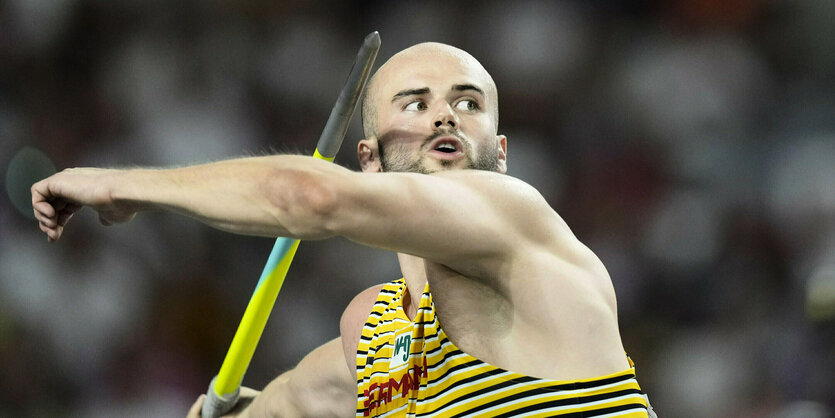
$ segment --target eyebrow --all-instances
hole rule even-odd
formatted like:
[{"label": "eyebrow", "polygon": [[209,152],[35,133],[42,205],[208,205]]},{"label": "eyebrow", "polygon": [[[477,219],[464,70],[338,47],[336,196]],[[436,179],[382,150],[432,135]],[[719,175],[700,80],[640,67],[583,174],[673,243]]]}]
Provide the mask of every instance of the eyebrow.
[{"label": "eyebrow", "polygon": [[484,96],[484,91],[478,87],[474,85],[470,84],[458,84],[452,86],[452,90],[455,91],[468,91],[470,90],[475,91]]},{"label": "eyebrow", "polygon": [[416,95],[423,95],[428,93],[431,91],[427,86],[422,88],[412,89],[406,89],[399,92],[393,96],[392,101],[393,102],[403,97],[411,96]]},{"label": "eyebrow", "polygon": [[[391,102],[394,102],[401,98],[409,96],[415,96],[427,94],[431,91],[428,87],[409,89],[402,90],[394,95]],[[456,84],[451,87],[451,91],[474,91],[484,96],[484,91],[480,88],[474,85],[470,84]]]}]

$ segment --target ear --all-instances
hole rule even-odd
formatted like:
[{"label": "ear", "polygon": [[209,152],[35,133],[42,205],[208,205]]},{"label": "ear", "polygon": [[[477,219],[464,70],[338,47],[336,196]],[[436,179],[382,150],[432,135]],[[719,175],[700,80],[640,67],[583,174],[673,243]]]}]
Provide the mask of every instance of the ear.
[{"label": "ear", "polygon": [[498,135],[498,167],[497,171],[502,174],[505,174],[507,170],[507,164],[506,160],[507,150],[507,140],[506,136],[502,135]]},{"label": "ear", "polygon": [[360,166],[363,172],[382,172],[382,167],[379,155],[378,143],[375,137],[370,139],[363,139],[359,141],[357,153]]}]

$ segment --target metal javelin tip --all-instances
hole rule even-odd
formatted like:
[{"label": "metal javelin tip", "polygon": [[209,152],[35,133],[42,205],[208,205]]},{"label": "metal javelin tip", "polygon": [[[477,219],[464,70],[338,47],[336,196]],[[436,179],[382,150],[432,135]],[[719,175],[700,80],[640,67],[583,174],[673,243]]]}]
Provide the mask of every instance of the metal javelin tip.
[{"label": "metal javelin tip", "polygon": [[317,149],[320,155],[327,158],[333,158],[338,151],[348,128],[349,123],[361,95],[370,76],[372,68],[381,44],[379,33],[375,31],[365,37],[345,84],[338,98],[317,144]]},{"label": "metal javelin tip", "polygon": [[373,32],[369,34],[365,37],[364,42],[363,42],[365,46],[372,47],[376,48],[380,46],[381,42],[380,36],[378,31],[373,31]]}]

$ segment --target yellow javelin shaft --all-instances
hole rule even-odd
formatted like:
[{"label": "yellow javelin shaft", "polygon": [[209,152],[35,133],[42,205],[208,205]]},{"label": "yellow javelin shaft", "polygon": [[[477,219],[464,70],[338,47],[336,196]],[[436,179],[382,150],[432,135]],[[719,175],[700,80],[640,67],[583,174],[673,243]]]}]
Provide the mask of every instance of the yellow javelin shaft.
[{"label": "yellow javelin shaft", "polygon": [[[202,418],[217,418],[232,408],[237,401],[240,386],[290,266],[299,244],[299,240],[285,237],[281,237],[277,239],[218,374],[210,384],[201,412]],[[375,31],[365,38],[352,69],[323,130],[313,156],[326,161],[333,161],[341,145],[357,103],[368,79],[380,45],[380,35]]]},{"label": "yellow javelin shaft", "polygon": [[[228,351],[215,382],[215,392],[221,396],[235,392],[240,386],[245,373],[259,341],[268,319],[300,242],[300,240],[282,237],[277,239],[273,252],[278,262],[274,263],[268,262],[250,301]],[[335,159],[322,156],[317,149],[314,153],[314,157],[331,162]]]}]

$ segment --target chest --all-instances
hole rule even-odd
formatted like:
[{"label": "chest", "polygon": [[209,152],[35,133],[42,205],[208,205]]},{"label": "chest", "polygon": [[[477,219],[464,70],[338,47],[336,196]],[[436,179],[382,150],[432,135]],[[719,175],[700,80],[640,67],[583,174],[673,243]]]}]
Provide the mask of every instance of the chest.
[{"label": "chest", "polygon": [[450,340],[462,350],[475,356],[487,360],[501,354],[503,342],[513,327],[514,314],[511,303],[491,287],[453,271],[442,265],[427,263],[426,270],[437,319]]}]

